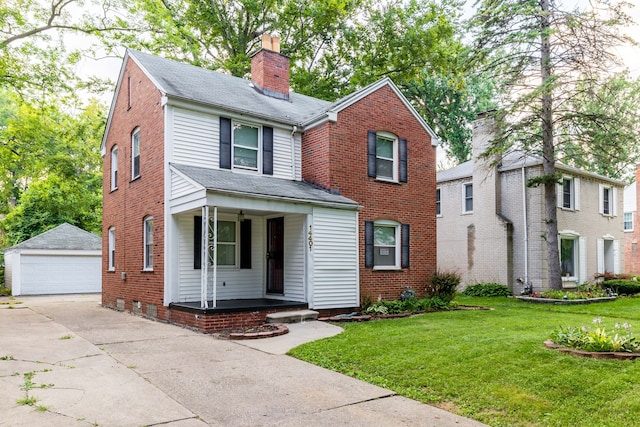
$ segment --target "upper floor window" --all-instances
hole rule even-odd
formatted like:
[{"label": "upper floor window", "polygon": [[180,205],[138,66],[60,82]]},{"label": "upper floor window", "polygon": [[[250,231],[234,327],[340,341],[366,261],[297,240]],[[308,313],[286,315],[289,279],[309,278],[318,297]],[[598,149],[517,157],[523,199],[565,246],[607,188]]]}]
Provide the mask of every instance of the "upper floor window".
[{"label": "upper floor window", "polygon": [[140,177],[140,150],[141,152],[140,143],[140,128],[136,128],[132,134],[132,146],[131,150],[132,156],[132,168],[131,179],[133,180]]},{"label": "upper floor window", "polygon": [[117,189],[118,185],[118,147],[114,146],[111,151],[111,190]]},{"label": "upper floor window", "polygon": [[441,216],[442,215],[441,208],[441,190],[442,189],[438,188],[436,190],[436,214],[437,216]]},{"label": "upper floor window", "polygon": [[463,213],[469,213],[473,212],[473,186],[471,183],[463,184]]},{"label": "upper floor window", "polygon": [[219,167],[223,169],[239,169],[260,172],[266,175],[273,175],[273,154],[274,132],[273,128],[268,126],[259,126],[236,122],[224,117],[220,117],[219,124],[220,139],[219,142]]},{"label": "upper floor window", "polygon": [[153,217],[146,217],[144,220],[144,266],[144,270],[153,270]]},{"label": "upper floor window", "polygon": [[608,185],[604,185],[600,184],[599,187],[599,213],[606,216],[617,216],[616,201],[616,189],[613,187]]},{"label": "upper floor window", "polygon": [[580,210],[580,180],[576,177],[564,176],[557,190],[558,207],[563,209],[572,210]]},{"label": "upper floor window", "polygon": [[233,122],[232,136],[233,158],[233,167],[258,171],[259,165],[259,150],[260,144],[259,131],[258,127]]},{"label": "upper floor window", "polygon": [[625,212],[624,215],[624,231],[633,231],[633,212]]},{"label": "upper floor window", "polygon": [[108,231],[108,270],[115,270],[115,227],[110,227]]},{"label": "upper floor window", "polygon": [[403,138],[399,138],[390,133],[382,132],[368,131],[368,176],[376,178],[380,180],[395,182],[407,182],[407,140]]}]

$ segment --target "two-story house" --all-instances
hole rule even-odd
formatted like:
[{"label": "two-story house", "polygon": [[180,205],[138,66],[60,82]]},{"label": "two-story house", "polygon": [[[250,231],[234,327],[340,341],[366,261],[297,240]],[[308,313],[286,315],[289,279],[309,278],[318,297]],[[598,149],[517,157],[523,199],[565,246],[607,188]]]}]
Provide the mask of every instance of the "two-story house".
[{"label": "two-story house", "polygon": [[637,213],[638,199],[640,192],[637,191],[637,187],[640,177],[640,164],[636,164],[635,181],[624,188],[624,215],[623,222],[624,236],[624,273],[636,275],[640,274],[640,251],[638,247],[638,242],[640,239],[640,227],[637,223],[638,219]]},{"label": "two-story house", "polygon": [[436,270],[435,169],[436,136],[388,77],[333,103],[292,92],[289,85],[289,58],[279,52],[279,40],[264,34],[261,49],[252,56],[250,81],[131,50],[125,54],[102,143],[104,168],[103,245],[103,305],[207,331],[264,322],[267,312],[305,308],[327,312],[354,310],[363,298],[397,299],[404,288],[411,285],[420,295],[429,276]]},{"label": "two-story house", "polygon": [[[534,291],[548,290],[547,247],[545,239],[544,190],[542,186],[532,187],[527,186],[528,181],[543,174],[541,157],[517,151],[507,153],[495,167],[491,160],[481,157],[493,137],[493,118],[484,115],[473,124],[473,139],[472,160],[438,173],[436,194],[437,208],[438,269],[456,271],[461,274],[463,286],[478,283],[495,282],[508,285],[516,295],[522,292],[525,284],[530,283]],[[622,271],[621,243],[623,238],[622,196],[623,182],[615,180],[557,163],[557,171],[562,174],[562,182],[557,184],[557,212],[559,249],[563,286],[569,288],[593,279],[596,273],[610,272],[617,273]]]}]

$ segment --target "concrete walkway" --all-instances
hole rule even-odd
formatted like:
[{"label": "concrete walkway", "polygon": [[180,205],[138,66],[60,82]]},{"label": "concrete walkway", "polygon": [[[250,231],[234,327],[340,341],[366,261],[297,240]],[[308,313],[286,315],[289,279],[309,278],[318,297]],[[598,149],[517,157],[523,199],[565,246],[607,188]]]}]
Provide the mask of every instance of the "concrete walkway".
[{"label": "concrete walkway", "polygon": [[[177,427],[208,426],[479,426],[483,424],[396,395],[392,392],[284,355],[292,347],[304,342],[340,333],[340,327],[317,322],[292,325],[289,334],[268,339],[232,342],[173,326],[102,308],[99,295],[74,295],[70,296],[16,298],[12,303],[7,297],[0,299],[0,426],[150,426],[159,425]],[[37,399],[33,406],[16,403],[28,397]]]}]

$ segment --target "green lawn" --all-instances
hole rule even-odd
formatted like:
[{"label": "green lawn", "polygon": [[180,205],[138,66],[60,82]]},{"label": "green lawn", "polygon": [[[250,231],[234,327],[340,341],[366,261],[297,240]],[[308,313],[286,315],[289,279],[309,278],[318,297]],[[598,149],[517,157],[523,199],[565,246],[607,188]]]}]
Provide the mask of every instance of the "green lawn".
[{"label": "green lawn", "polygon": [[344,324],[345,332],[337,336],[303,345],[292,350],[290,355],[395,391],[401,395],[440,407],[494,426],[640,426],[640,361],[600,360],[567,355],[544,347],[543,343],[558,326],[591,325],[594,317],[601,317],[606,324],[629,322],[640,338],[640,298],[624,298],[614,302],[585,305],[551,305],[526,303],[509,298],[477,298],[460,296],[455,299],[460,304],[490,307],[494,310],[461,310],[431,313],[400,319]]}]

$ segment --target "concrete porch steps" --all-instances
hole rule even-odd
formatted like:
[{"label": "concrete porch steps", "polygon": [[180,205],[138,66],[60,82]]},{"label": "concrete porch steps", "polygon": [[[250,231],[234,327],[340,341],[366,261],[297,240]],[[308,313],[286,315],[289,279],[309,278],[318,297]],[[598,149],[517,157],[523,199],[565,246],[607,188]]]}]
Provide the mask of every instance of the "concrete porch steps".
[{"label": "concrete porch steps", "polygon": [[299,310],[297,311],[290,311],[267,314],[266,319],[266,323],[298,323],[310,320],[317,320],[319,312],[311,310]]}]

